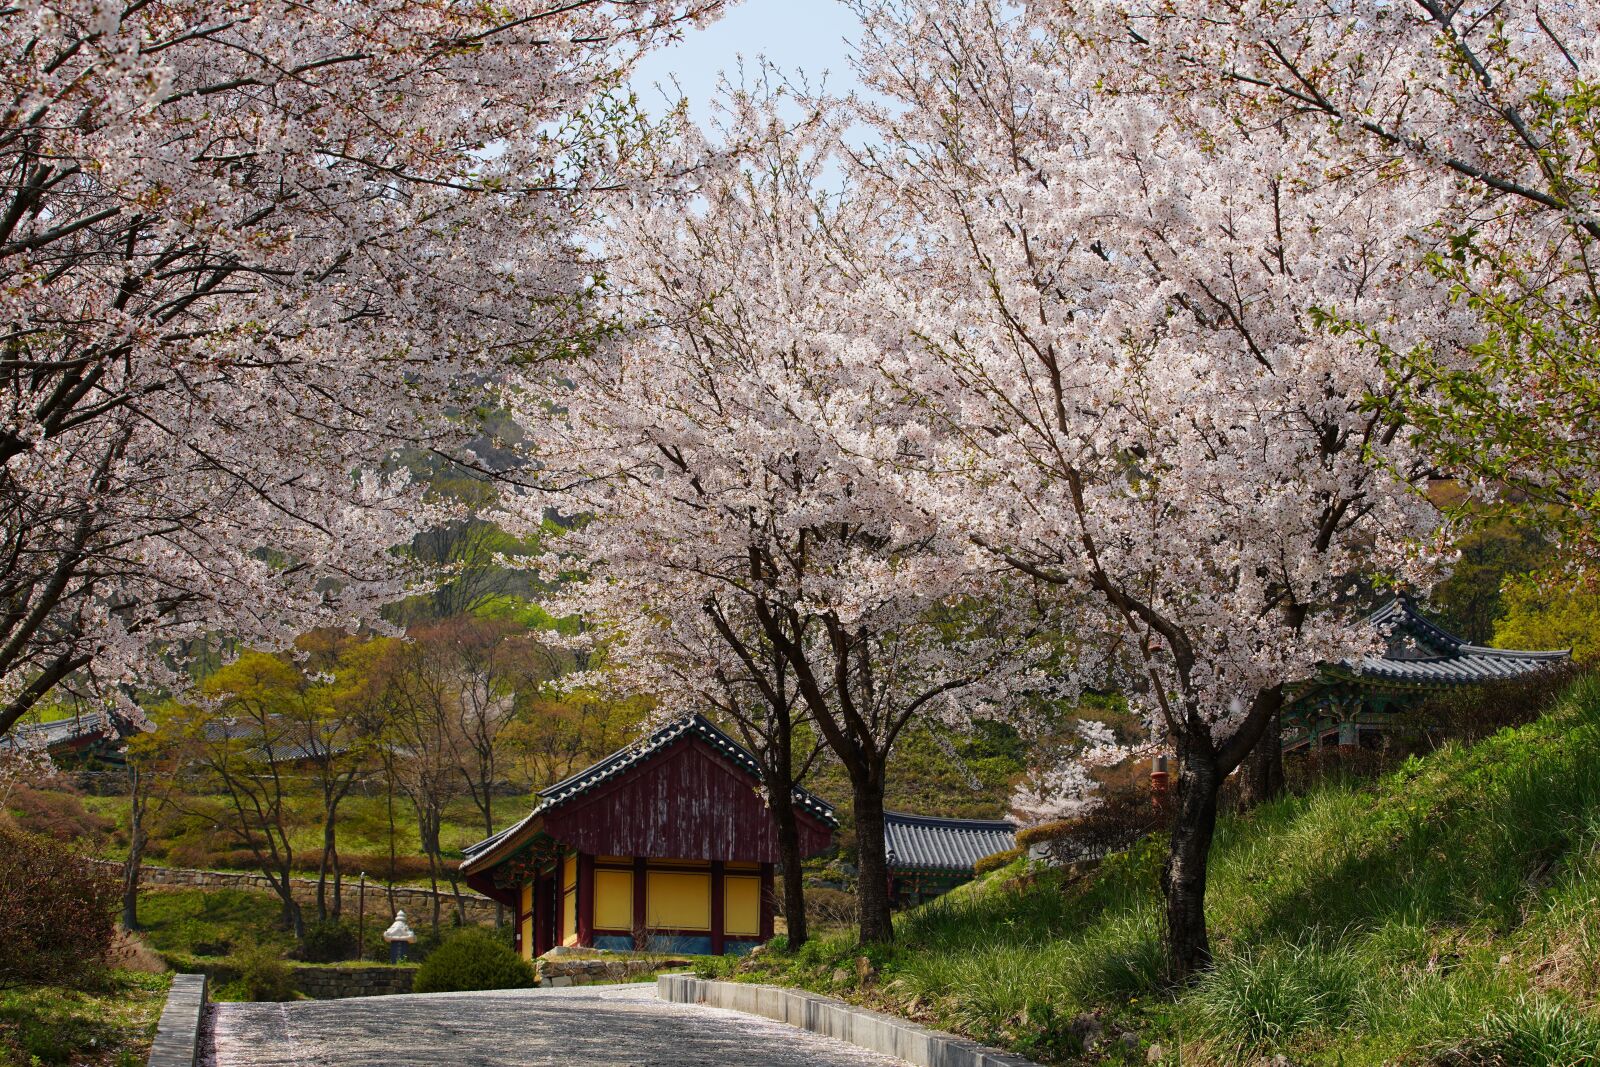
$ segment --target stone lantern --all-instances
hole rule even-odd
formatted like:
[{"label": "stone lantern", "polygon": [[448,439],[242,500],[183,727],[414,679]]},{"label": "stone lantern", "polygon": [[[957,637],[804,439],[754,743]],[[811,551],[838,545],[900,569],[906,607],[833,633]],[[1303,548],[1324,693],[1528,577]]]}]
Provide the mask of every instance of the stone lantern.
[{"label": "stone lantern", "polygon": [[397,964],[405,961],[409,944],[415,940],[416,935],[407,924],[404,910],[396,911],[394,922],[384,932],[382,936],[389,945],[391,964]]}]

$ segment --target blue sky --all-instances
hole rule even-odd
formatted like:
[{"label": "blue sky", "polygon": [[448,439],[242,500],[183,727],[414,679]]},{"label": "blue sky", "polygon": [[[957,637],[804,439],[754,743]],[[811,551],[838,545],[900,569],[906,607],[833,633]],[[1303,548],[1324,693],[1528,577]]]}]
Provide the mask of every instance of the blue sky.
[{"label": "blue sky", "polygon": [[848,63],[848,39],[854,38],[859,27],[853,15],[833,0],[747,0],[732,7],[727,15],[703,30],[689,31],[681,43],[645,57],[631,81],[646,109],[659,112],[665,98],[653,85],[659,82],[675,100],[676,94],[670,83],[675,76],[697,119],[706,117],[705,103],[713,96],[720,71],[735,72],[741,55],[751,71],[762,56],[787,72],[804,71],[814,84],[826,70],[830,89],[843,92],[856,84]]}]

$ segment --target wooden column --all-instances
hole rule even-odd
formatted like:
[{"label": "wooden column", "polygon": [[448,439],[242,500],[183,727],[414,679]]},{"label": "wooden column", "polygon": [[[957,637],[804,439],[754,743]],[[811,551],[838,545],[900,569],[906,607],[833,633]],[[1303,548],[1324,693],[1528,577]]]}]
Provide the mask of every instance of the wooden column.
[{"label": "wooden column", "polygon": [[724,863],[720,861],[711,861],[711,954],[720,955],[725,953],[724,882]]},{"label": "wooden column", "polygon": [[771,940],[775,932],[775,864],[765,862],[761,867],[760,912],[760,937],[763,942]]},{"label": "wooden column", "polygon": [[556,936],[555,924],[556,908],[556,879],[548,876],[540,876],[535,879],[532,904],[534,916],[534,956],[541,956],[554,947]]},{"label": "wooden column", "polygon": [[647,927],[647,899],[646,895],[647,875],[647,859],[641,855],[634,858],[633,879],[633,929],[636,950],[644,951],[648,946],[649,933]]},{"label": "wooden column", "polygon": [[[523,954],[525,947],[523,943],[523,917],[522,902],[523,896],[522,889],[519,885],[516,891],[516,903],[513,910],[513,928],[514,932],[513,949],[519,955]],[[530,911],[533,902],[531,897],[534,881],[530,886]]]},{"label": "wooden column", "polygon": [[586,853],[579,853],[576,885],[577,907],[578,945],[592,947],[594,938],[593,930],[594,900],[594,855]]}]

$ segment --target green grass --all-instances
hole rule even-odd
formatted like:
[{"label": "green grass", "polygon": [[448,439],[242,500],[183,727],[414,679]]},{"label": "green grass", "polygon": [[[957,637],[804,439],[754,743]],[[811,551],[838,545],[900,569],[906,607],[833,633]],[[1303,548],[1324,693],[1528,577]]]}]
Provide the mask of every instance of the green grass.
[{"label": "green grass", "polygon": [[282,906],[276,897],[266,892],[232,889],[154,889],[141,892],[139,910],[141,933],[145,941],[159,953],[189,956],[222,956],[246,944],[271,945],[286,951],[294,945],[293,935],[282,927]]},{"label": "green grass", "polygon": [[[185,796],[166,808],[155,810],[148,824],[147,863],[161,865],[215,869],[250,869],[248,865],[214,863],[215,853],[244,855],[231,838],[215,830],[218,818],[205,814],[211,807],[223,807],[223,797]],[[355,795],[341,803],[338,816],[339,850],[345,858],[346,878],[358,878],[364,855],[381,864],[389,849],[386,798]],[[296,826],[291,836],[298,876],[314,877],[321,850],[320,804],[313,797],[296,798]],[[480,812],[466,799],[450,805],[440,831],[445,860],[459,859],[463,848],[484,838]],[[85,795],[77,798],[88,811],[114,821],[115,831],[98,851],[107,858],[122,860],[127,854],[128,797]],[[396,852],[399,857],[421,857],[417,824],[408,806],[401,800],[396,803]],[[527,814],[535,799],[530,795],[496,797],[496,821],[502,828]],[[402,884],[426,885],[426,875],[401,880]]]},{"label": "green grass", "polygon": [[35,987],[0,990],[0,1067],[44,1067],[90,1065],[94,1067],[137,1067],[144,1064],[170,981],[170,976],[118,971],[110,974],[100,987],[86,991],[52,987]]},{"label": "green grass", "polygon": [[753,980],[789,982],[845,996],[1008,1047],[1049,1063],[1082,1060],[1086,1012],[1107,1035],[1132,1032],[1142,1045],[1125,1056],[1143,1064],[1150,1044],[1160,1044],[1171,1062],[1245,1064],[1282,1052],[1296,1064],[1600,1064],[1600,682],[1588,677],[1537,723],[1409,762],[1374,783],[1334,782],[1220,823],[1207,908],[1217,962],[1210,974],[1178,991],[1164,983],[1157,884],[1162,842],[1150,841],[1072,882],[1060,871],[1033,872],[1020,862],[934,904],[899,917],[895,947],[867,950],[878,972],[865,983],[857,979],[858,948],[846,936],[821,939],[797,953],[707,966]]}]

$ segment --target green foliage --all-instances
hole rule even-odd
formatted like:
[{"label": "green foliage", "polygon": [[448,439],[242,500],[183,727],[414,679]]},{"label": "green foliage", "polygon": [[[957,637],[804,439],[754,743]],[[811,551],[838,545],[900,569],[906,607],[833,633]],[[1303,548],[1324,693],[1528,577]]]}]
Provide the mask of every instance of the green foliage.
[{"label": "green foliage", "polygon": [[1539,649],[1570,648],[1577,663],[1593,663],[1600,659],[1600,591],[1571,581],[1545,582],[1529,576],[1509,580],[1502,591],[1504,612],[1494,626],[1494,643],[1503,647]]},{"label": "green foliage", "polygon": [[974,863],[975,874],[982,875],[1000,869],[1014,862],[1025,854],[1026,849],[1021,846],[982,857]]},{"label": "green foliage", "polygon": [[169,976],[116,970],[88,990],[39,985],[0,992],[0,1064],[10,1067],[64,1067],[93,1064],[109,1067],[139,1067],[144,1063],[170,981]]},{"label": "green foliage", "polygon": [[218,999],[233,999],[257,1002],[278,1002],[296,999],[291,969],[285,960],[281,949],[269,943],[248,942],[236,948],[232,958],[239,976],[221,992]]},{"label": "green foliage", "polygon": [[[1486,644],[1495,638],[1496,621],[1506,611],[1506,599],[1501,587],[1508,580],[1549,565],[1552,552],[1536,529],[1529,524],[1514,522],[1504,516],[1484,514],[1455,543],[1460,555],[1448,578],[1433,588],[1428,599],[1437,610],[1439,624],[1472,642]],[[1513,647],[1548,648],[1552,645],[1506,646]]]},{"label": "green foliage", "polygon": [[307,923],[298,954],[304,961],[316,963],[329,963],[353,959],[357,954],[358,934],[355,924],[339,920],[331,919]]},{"label": "green foliage", "polygon": [[536,984],[537,977],[533,966],[520,958],[492,934],[475,927],[466,927],[457,932],[429,954],[417,973],[413,991],[420,993],[517,988],[527,988]]},{"label": "green foliage", "polygon": [[[896,943],[885,953],[876,982],[857,982],[852,966],[859,949],[848,935],[820,936],[796,953],[720,965],[733,977],[804,985],[862,1001],[1025,1052],[1042,1063],[1078,1063],[1069,1021],[1090,1012],[1111,1032],[1122,1026],[1179,1053],[1183,1063],[1248,1063],[1282,1052],[1295,1064],[1352,1067],[1399,1063],[1509,1064],[1593,1062],[1560,1058],[1567,1047],[1595,1049],[1600,978],[1600,774],[1600,681],[1587,676],[1538,721],[1408,761],[1378,780],[1339,779],[1219,822],[1208,902],[1216,968],[1187,987],[1173,989],[1165,980],[1158,881],[1165,843],[1151,838],[1084,875],[1014,864],[897,919]],[[840,968],[852,974],[842,988],[832,978]]]},{"label": "green foliage", "polygon": [[113,875],[103,868],[89,865],[73,846],[0,826],[0,988],[31,984],[84,985],[102,977],[108,965],[114,937],[114,914],[121,892]]},{"label": "green foliage", "polygon": [[[921,720],[913,722],[902,735],[891,755],[887,774],[886,804],[890,809],[968,818],[999,818],[1005,814],[1013,782],[1025,770],[1027,746],[1014,729],[1001,723],[976,722],[971,732],[952,734]],[[851,792],[847,776],[836,762],[823,763],[805,786],[836,805],[846,824],[845,845],[849,844],[848,830]]]}]

